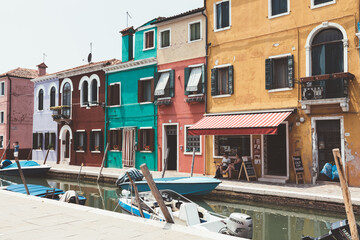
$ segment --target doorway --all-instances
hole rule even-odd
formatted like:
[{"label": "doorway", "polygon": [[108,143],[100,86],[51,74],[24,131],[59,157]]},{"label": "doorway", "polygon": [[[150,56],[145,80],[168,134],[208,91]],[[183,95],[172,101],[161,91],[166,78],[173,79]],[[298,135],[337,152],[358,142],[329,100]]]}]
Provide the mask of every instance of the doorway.
[{"label": "doorway", "polygon": [[165,161],[167,152],[168,150],[167,166],[166,170],[173,170],[177,171],[178,167],[178,160],[177,162],[178,156],[178,135],[177,124],[174,124],[170,125],[165,125],[163,129],[163,140],[163,161]]},{"label": "doorway", "polygon": [[123,134],[122,145],[123,143],[122,159],[123,165],[127,167],[134,167],[135,165],[135,128],[124,128],[123,130]]},{"label": "doorway", "polygon": [[264,136],[264,143],[265,147],[264,158],[266,168],[264,169],[266,175],[279,176],[283,176],[283,177],[287,176],[287,162],[288,156],[287,158],[288,153],[287,148],[287,124],[280,124],[278,127],[278,131],[276,135],[270,135]]},{"label": "doorway", "polygon": [[72,133],[71,129],[69,125],[64,125],[61,129],[59,135],[61,149],[60,150],[60,163],[67,164],[71,163],[70,162],[71,156],[71,149]]}]

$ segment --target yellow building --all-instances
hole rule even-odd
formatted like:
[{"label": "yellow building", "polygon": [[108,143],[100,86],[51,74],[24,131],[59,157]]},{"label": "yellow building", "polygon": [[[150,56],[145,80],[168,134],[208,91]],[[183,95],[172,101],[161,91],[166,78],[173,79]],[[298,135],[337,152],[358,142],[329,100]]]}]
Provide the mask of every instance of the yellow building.
[{"label": "yellow building", "polygon": [[[359,36],[358,32],[359,12],[359,1],[323,0],[206,0],[208,57],[207,112],[200,128],[194,127],[195,133],[207,135],[206,142],[207,174],[215,173],[214,161],[221,162],[222,154],[227,151],[232,157],[237,153],[252,157],[259,181],[280,182],[295,182],[295,174],[293,156],[301,156],[304,168],[305,183],[313,183],[332,180],[320,173],[326,163],[333,163],[332,148],[340,148],[341,153],[350,185],[359,186],[360,161],[359,157],[360,143],[359,104],[360,100],[359,71]],[[263,125],[256,125],[259,117]]]}]

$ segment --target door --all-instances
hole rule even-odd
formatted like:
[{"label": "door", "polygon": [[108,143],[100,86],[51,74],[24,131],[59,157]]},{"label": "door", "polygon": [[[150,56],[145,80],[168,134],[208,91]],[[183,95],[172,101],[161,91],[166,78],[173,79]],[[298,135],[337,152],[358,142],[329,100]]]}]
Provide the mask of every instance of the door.
[{"label": "door", "polygon": [[266,136],[266,149],[267,149],[266,153],[267,169],[265,169],[266,175],[283,176],[287,176],[287,141],[286,124],[281,124],[278,128],[278,133],[275,135],[270,135]]},{"label": "door", "polygon": [[169,152],[167,161],[167,170],[177,170],[177,154],[178,156],[177,149],[177,125],[170,125],[165,127],[166,133],[166,146],[169,150]]},{"label": "door", "polygon": [[[318,164],[317,168],[319,173],[323,169],[324,165],[328,162],[330,163],[334,161],[332,150],[335,148],[339,148],[341,153],[341,145],[340,120],[317,120],[316,123],[317,148],[318,152]],[[318,174],[318,180],[332,180],[326,176],[322,174]]]},{"label": "door", "polygon": [[135,165],[135,128],[124,128],[123,130],[123,134],[122,145],[123,143],[122,150],[122,161],[124,166],[130,167],[134,167]]},{"label": "door", "polygon": [[69,131],[66,132],[65,143],[65,151],[64,156],[65,160],[67,160],[68,161],[70,157],[70,135]]}]

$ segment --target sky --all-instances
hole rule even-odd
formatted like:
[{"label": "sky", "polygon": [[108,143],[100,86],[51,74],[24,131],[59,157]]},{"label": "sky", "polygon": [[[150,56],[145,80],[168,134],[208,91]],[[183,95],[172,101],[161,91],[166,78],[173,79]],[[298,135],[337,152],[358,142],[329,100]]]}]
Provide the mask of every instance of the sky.
[{"label": "sky", "polygon": [[45,63],[48,67],[47,72],[51,73],[82,65],[87,63],[87,57],[90,51],[90,42],[92,42],[92,48],[93,62],[116,58],[121,60],[121,35],[119,31],[127,27],[126,11],[130,13],[129,26],[137,27],[154,18],[160,16],[168,17],[174,15],[203,6],[203,0],[183,0],[179,1],[171,0],[65,0],[58,1],[51,0],[0,0],[0,74],[19,67],[37,69],[36,65],[43,63],[43,53],[46,53]]}]

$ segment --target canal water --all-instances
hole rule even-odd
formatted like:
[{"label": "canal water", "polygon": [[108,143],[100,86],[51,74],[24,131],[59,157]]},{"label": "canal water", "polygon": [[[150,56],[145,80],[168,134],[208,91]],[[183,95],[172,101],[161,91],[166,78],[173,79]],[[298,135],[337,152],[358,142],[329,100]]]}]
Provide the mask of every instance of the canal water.
[{"label": "canal water", "polygon": [[[234,202],[222,202],[197,198],[193,198],[192,200],[208,210],[227,216],[234,212],[239,212],[247,214],[252,217],[254,226],[253,237],[254,240],[284,240],[301,239],[302,235],[319,236],[328,233],[331,223],[341,220],[346,218],[345,214],[339,214],[322,211],[313,211],[295,208],[283,207],[276,205],[253,204],[239,200]],[[113,185],[99,185],[92,183],[59,179],[31,178],[26,178],[28,184],[35,184],[59,188],[65,191],[70,190],[75,190],[80,194],[87,198],[86,205],[92,207],[109,210],[110,211],[122,212],[118,205],[117,199],[121,191]],[[21,183],[20,177],[3,177],[0,180],[0,186],[6,186],[12,184]]]}]

